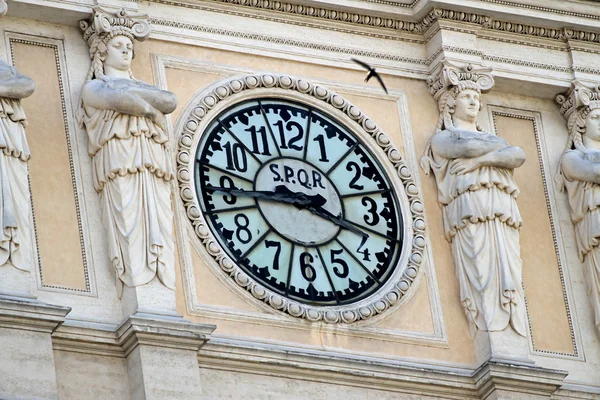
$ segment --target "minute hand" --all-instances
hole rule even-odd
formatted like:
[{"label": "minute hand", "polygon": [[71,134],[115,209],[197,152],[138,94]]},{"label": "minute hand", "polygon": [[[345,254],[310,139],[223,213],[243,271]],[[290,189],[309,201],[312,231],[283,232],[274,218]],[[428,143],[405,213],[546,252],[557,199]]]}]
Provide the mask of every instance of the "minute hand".
[{"label": "minute hand", "polygon": [[357,228],[349,222],[340,216],[336,216],[322,207],[310,205],[305,208],[315,214],[356,234],[363,237],[368,238],[369,236],[368,234]]}]

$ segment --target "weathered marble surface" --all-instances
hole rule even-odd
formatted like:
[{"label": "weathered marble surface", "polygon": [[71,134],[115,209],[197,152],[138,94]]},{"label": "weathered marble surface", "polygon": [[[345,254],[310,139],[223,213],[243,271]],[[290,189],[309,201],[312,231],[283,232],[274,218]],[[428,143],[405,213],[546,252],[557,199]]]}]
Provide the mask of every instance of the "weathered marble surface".
[{"label": "weathered marble surface", "polygon": [[82,93],[83,110],[81,118],[89,138],[89,154],[93,161],[93,182],[101,200],[103,224],[106,230],[110,261],[114,269],[120,296],[124,285],[132,287],[146,284],[156,276],[168,288],[175,290],[173,220],[170,185],[173,175],[168,149],[168,135],[165,129],[165,115],[172,112],[178,104],[175,95],[133,78],[130,68],[133,55],[133,43],[135,39],[143,39],[149,34],[149,26],[145,20],[130,17],[123,11],[117,15],[109,14],[97,8],[91,25],[84,24],[85,31],[84,36],[90,47],[91,66]]},{"label": "weathered marble surface", "polygon": [[452,253],[460,288],[460,298],[467,317],[475,330],[488,331],[501,331],[510,326],[523,337],[527,335],[524,294],[522,288],[522,262],[520,256],[519,231],[522,221],[516,201],[519,192],[511,171],[525,162],[525,154],[519,147],[511,146],[501,138],[483,131],[477,124],[477,117],[481,108],[480,96],[482,91],[490,88],[494,81],[488,71],[474,71],[472,67],[458,68],[448,64],[440,72],[440,76],[430,81],[430,90],[439,103],[441,113],[436,132],[430,141],[422,161],[422,166],[428,174],[432,170],[438,186],[438,200],[441,205],[446,238],[452,245]]},{"label": "weathered marble surface", "polygon": [[568,122],[569,138],[565,152],[561,159],[560,168],[559,183],[566,188],[571,212],[571,219],[574,225],[577,248],[580,260],[584,262],[585,272],[588,288],[588,299],[591,304],[594,316],[594,321],[598,332],[600,333],[600,153],[600,92],[599,87],[589,88],[575,81],[569,93],[557,96],[557,101],[561,106],[561,110]]}]

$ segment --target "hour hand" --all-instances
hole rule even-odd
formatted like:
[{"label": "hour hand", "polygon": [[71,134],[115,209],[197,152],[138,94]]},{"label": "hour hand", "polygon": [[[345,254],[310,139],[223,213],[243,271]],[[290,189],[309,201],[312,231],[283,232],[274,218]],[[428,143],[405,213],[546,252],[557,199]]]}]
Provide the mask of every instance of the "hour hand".
[{"label": "hour hand", "polygon": [[333,223],[354,233],[368,239],[369,235],[363,231],[359,229],[346,220],[340,216],[336,216],[322,207],[320,206],[309,205],[305,208],[313,213]]},{"label": "hour hand", "polygon": [[210,191],[218,191],[228,193],[235,196],[246,196],[270,201],[281,202],[301,206],[307,206],[313,204],[321,205],[325,203],[325,198],[320,195],[309,195],[299,192],[293,192],[283,185],[275,187],[275,191],[249,191],[232,188],[208,186],[206,189]]}]

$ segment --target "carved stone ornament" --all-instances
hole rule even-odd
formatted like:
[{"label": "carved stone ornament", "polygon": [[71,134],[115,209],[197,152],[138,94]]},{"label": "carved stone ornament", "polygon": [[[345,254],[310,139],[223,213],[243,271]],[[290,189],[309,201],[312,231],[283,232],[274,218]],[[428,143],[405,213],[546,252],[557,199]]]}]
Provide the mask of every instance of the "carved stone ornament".
[{"label": "carved stone ornament", "polygon": [[[324,87],[292,76],[266,74],[231,77],[218,82],[196,95],[183,111],[176,128],[179,133],[177,159],[177,177],[185,210],[196,237],[216,263],[208,263],[212,269],[217,266],[230,277],[233,282],[276,310],[311,321],[322,321],[328,323],[351,323],[377,315],[399,303],[411,290],[422,262],[425,243],[424,229],[423,203],[410,169],[390,140],[373,121],[341,96]],[[298,301],[283,295],[252,278],[225,250],[213,230],[215,220],[209,220],[201,204],[197,195],[199,181],[197,175],[197,153],[213,128],[217,117],[251,102],[259,103],[257,114],[261,119],[260,108],[277,107],[277,104],[301,104],[314,114],[329,115],[351,132],[345,137],[356,137],[368,152],[375,155],[382,170],[382,175],[391,182],[391,188],[398,200],[402,223],[391,229],[399,230],[400,255],[390,269],[391,273],[385,282],[375,290],[353,302],[322,306]],[[320,252],[317,258],[329,260],[329,250]],[[219,143],[209,141],[209,148],[222,148]],[[244,218],[240,217],[238,230],[244,230]],[[332,250],[332,254],[342,254],[341,250]],[[324,154],[316,150],[316,158]],[[218,197],[228,200],[222,192]],[[254,185],[259,185],[261,179],[257,178]],[[308,212],[306,225],[312,216]],[[290,270],[293,257],[289,256]],[[220,121],[225,127],[228,121]],[[346,235],[354,235],[346,230]],[[317,234],[324,233],[317,229]],[[265,135],[263,145],[267,140]],[[359,241],[359,236],[353,238]]]},{"label": "carved stone ornament", "polygon": [[87,132],[89,140],[88,150],[92,161],[94,187],[100,196],[103,224],[106,230],[109,257],[115,272],[119,296],[122,296],[123,285],[138,286],[148,283],[156,276],[168,288],[175,290],[173,219],[170,183],[173,177],[164,115],[173,112],[177,103],[175,95],[133,78],[130,70],[134,41],[146,39],[151,31],[144,15],[132,15],[122,10],[114,14],[100,8],[95,8],[91,22],[84,21],[79,24],[84,31],[84,38],[90,47],[91,64],[82,93],[82,106],[79,117]]},{"label": "carved stone ornament", "polygon": [[482,91],[489,90],[494,83],[490,69],[477,68],[471,65],[459,66],[445,62],[438,73],[429,80],[430,92],[439,103],[440,115],[436,131],[428,145],[421,164],[426,173],[433,171],[438,189],[438,200],[441,205],[445,235],[450,243],[460,289],[460,298],[473,332],[477,330],[488,331],[502,331],[510,325],[519,335],[526,336],[527,329],[524,294],[522,287],[522,262],[520,256],[519,231],[522,222],[516,202],[519,191],[513,178],[513,169],[522,165],[525,160],[524,152],[520,148],[511,146],[501,138],[483,131],[477,124],[477,117],[481,108],[480,97]]},{"label": "carved stone ornament", "polygon": [[566,187],[571,213],[571,219],[574,225],[578,254],[580,259],[584,264],[584,270],[588,284],[588,297],[593,310],[595,324],[600,334],[600,172],[600,85],[589,87],[575,80],[569,92],[556,96],[561,112],[567,120],[569,135],[566,148],[560,163],[558,178],[561,189]]},{"label": "carved stone ornament", "polygon": [[[25,133],[27,122],[20,100],[30,96],[35,88],[34,82],[29,78],[19,73],[16,68],[0,60],[0,186],[2,190],[0,196],[0,208],[2,212],[0,216],[0,267],[9,263],[19,270],[30,271],[34,262],[33,255],[32,222],[27,162],[31,156]],[[4,15],[8,9],[5,2],[0,0],[0,16]]]}]

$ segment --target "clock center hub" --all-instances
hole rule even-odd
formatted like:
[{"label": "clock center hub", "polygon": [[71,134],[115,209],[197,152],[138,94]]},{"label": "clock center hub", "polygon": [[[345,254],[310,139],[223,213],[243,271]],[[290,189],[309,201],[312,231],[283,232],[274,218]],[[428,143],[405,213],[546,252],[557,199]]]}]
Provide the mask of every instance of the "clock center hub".
[{"label": "clock center hub", "polygon": [[[256,176],[254,185],[256,191],[268,191],[275,192],[277,187],[284,186],[291,192],[315,199],[321,199],[320,203],[315,200],[315,207],[324,209],[336,217],[344,215],[340,197],[335,187],[324,173],[307,162],[292,158],[280,158],[264,164]],[[259,199],[258,204],[260,211],[268,223],[277,233],[294,242],[307,246],[316,246],[327,242],[335,237],[339,231],[339,226],[321,216],[315,214],[301,205],[297,206],[292,204],[274,201]]]}]

